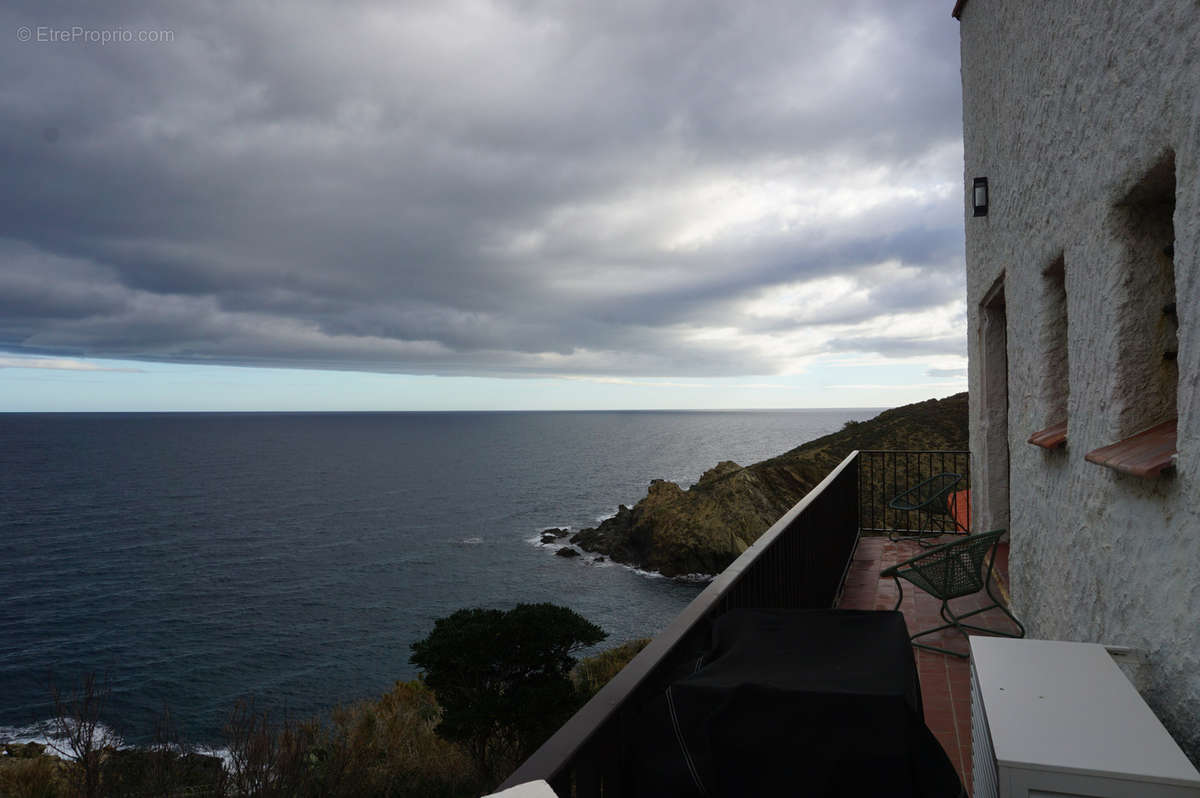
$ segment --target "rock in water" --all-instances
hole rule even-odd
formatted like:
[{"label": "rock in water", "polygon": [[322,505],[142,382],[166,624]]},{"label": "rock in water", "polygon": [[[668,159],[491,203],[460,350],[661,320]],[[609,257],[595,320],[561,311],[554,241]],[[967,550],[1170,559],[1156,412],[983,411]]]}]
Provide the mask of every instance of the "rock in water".
[{"label": "rock in water", "polygon": [[9,743],[3,747],[4,754],[15,759],[33,759],[41,757],[45,753],[46,745],[35,742],[30,742],[26,743]]},{"label": "rock in water", "polygon": [[558,549],[555,553],[557,556],[570,558],[571,557],[577,557],[581,556],[579,551],[567,546],[565,546]]}]

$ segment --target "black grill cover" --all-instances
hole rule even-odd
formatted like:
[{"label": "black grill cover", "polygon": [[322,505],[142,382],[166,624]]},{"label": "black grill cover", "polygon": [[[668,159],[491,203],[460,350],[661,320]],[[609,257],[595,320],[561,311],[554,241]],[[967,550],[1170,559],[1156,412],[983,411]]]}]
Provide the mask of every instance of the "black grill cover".
[{"label": "black grill cover", "polygon": [[966,794],[945,752],[924,724],[918,676],[903,614],[890,611],[810,610],[735,610],[724,615],[714,624],[712,648],[650,705],[631,736],[627,759],[633,795],[654,798],[678,796],[875,796],[957,798]]}]

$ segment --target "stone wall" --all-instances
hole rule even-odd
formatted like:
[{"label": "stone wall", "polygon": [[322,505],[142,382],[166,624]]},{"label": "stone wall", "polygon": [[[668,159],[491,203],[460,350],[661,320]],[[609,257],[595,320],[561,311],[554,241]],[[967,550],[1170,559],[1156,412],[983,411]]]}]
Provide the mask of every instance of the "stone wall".
[{"label": "stone wall", "polygon": [[[1200,389],[1200,9],[1195,0],[1080,0],[1036,4],[1023,0],[975,0],[964,5],[961,22],[972,441],[977,516],[983,525],[1009,517],[1013,606],[1034,637],[1131,645],[1147,653],[1142,694],[1195,763],[1200,764]],[[1083,456],[1169,414],[1178,404],[1178,468],[1156,480],[1130,477],[1085,461]],[[998,358],[987,356],[989,312],[980,305],[1002,284],[1007,338],[1007,412],[997,411],[997,375],[984,373]],[[1161,352],[1175,334],[1162,320],[1163,272],[1173,266],[1155,258],[1174,225],[1173,273],[1178,325],[1178,356],[1167,367]],[[1061,420],[1063,395],[1069,420],[1067,448],[1050,451],[1025,443],[1030,434]],[[1062,302],[1054,300],[1053,268],[1061,256],[1065,277],[1067,358],[1051,350]],[[978,175],[989,178],[990,205],[987,217],[971,216],[970,183]],[[1163,222],[1159,198],[1167,162],[1173,167],[1174,205]],[[1007,440],[1008,497],[986,484],[1005,464]],[[1050,386],[1056,358],[1069,370],[1069,385]]]}]

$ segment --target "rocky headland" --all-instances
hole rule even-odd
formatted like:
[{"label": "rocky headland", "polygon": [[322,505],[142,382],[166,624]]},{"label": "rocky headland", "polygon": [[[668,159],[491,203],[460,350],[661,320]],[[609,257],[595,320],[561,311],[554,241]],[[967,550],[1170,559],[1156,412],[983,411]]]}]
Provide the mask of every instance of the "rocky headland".
[{"label": "rocky headland", "polygon": [[621,504],[617,513],[595,528],[582,529],[569,540],[581,548],[606,555],[616,561],[671,576],[719,573],[822,479],[849,453],[857,449],[940,450],[968,448],[967,393],[962,393],[939,400],[929,400],[888,410],[864,422],[848,422],[842,430],[803,444],[776,457],[745,467],[724,460],[704,473],[697,483],[685,490],[671,481],[652,480],[646,496],[631,508]]}]

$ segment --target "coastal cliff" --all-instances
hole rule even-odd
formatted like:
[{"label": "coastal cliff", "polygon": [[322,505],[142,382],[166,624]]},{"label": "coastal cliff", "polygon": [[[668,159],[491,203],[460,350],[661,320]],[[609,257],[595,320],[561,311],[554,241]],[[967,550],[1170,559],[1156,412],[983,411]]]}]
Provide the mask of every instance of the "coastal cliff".
[{"label": "coastal cliff", "polygon": [[778,456],[744,467],[728,460],[717,464],[686,490],[667,480],[652,480],[646,496],[631,508],[621,504],[616,515],[571,537],[571,542],[588,551],[601,553],[619,562],[671,576],[719,573],[854,449],[912,449],[927,450],[966,449],[968,445],[967,393],[962,393],[939,400],[929,400],[888,410],[869,420],[849,423],[841,430],[804,444]]}]

